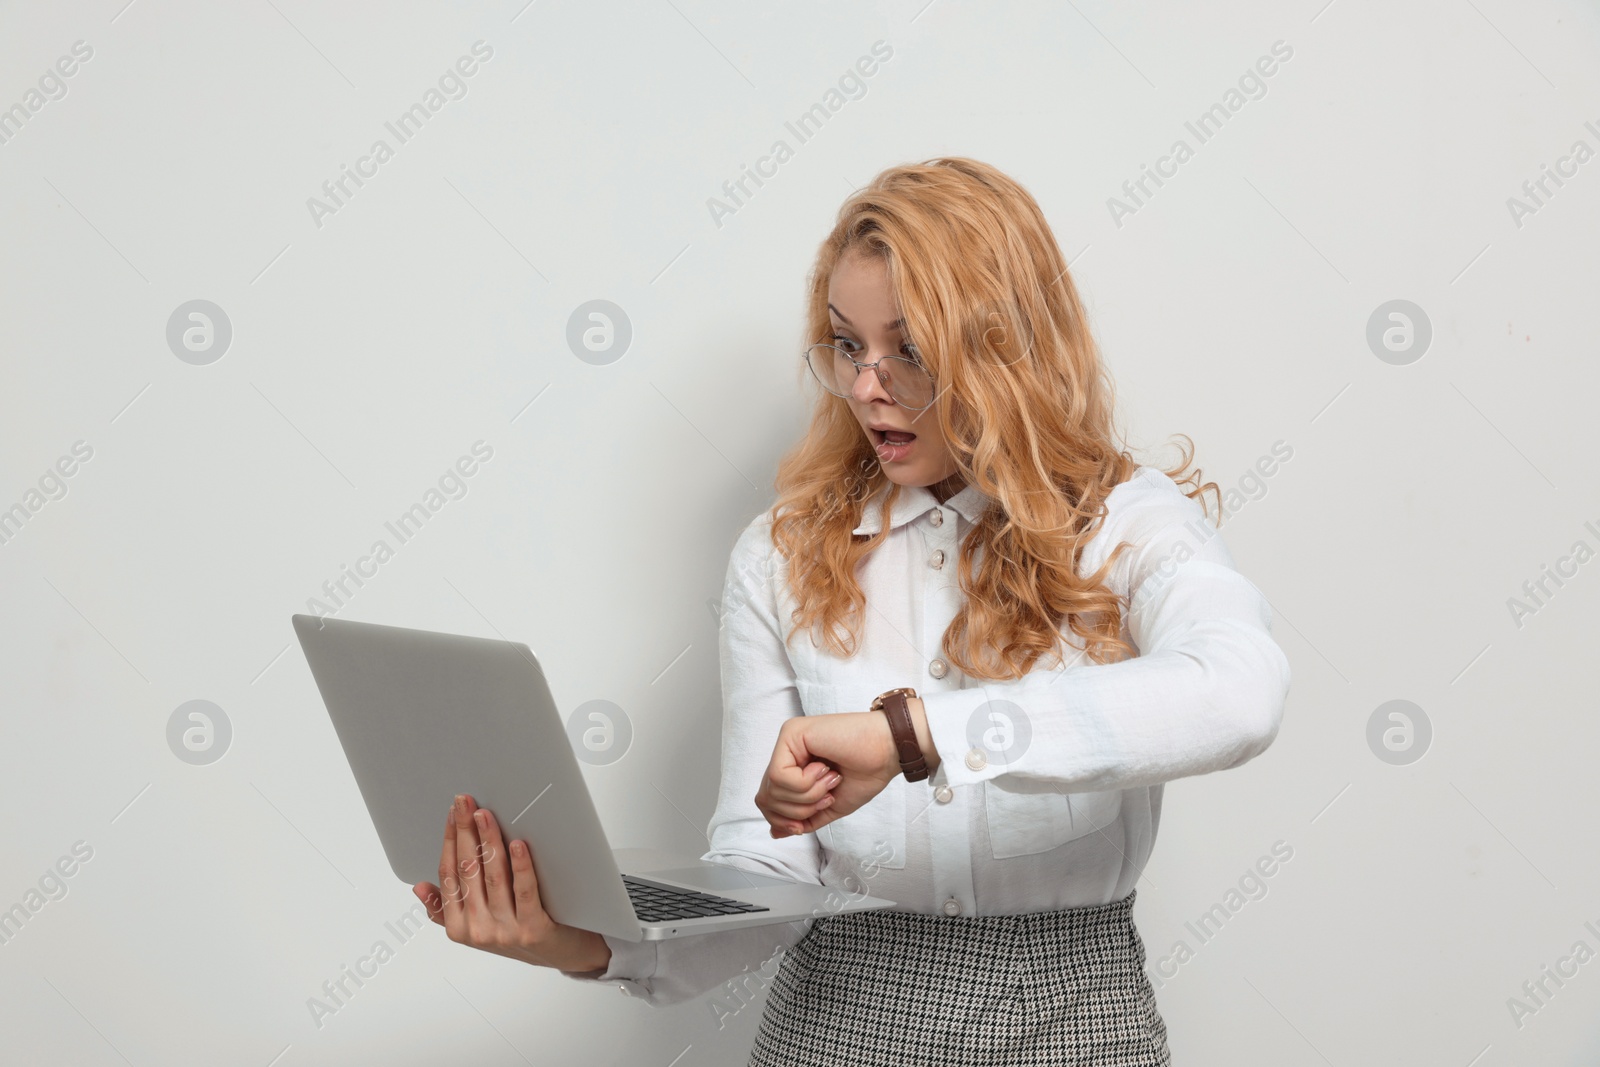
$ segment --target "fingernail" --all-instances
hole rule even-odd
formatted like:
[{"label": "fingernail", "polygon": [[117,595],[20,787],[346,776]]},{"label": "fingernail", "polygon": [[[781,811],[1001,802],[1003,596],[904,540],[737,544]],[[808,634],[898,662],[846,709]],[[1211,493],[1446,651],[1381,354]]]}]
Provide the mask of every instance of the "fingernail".
[{"label": "fingernail", "polygon": [[483,809],[478,809],[474,814],[474,818],[477,825],[481,828],[487,828],[487,812]]},{"label": "fingernail", "polygon": [[834,803],[835,797],[830,794],[825,796],[819,801],[817,807],[822,808],[826,807]]},{"label": "fingernail", "polygon": [[842,775],[835,773],[829,777],[827,784],[830,789],[838,785],[842,780]]}]

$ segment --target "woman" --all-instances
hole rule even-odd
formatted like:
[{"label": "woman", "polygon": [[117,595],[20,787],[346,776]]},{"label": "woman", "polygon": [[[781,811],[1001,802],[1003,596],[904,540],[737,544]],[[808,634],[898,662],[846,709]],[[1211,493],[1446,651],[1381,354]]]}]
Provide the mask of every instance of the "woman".
[{"label": "woman", "polygon": [[[807,314],[807,365],[822,387],[808,434],[779,466],[777,504],[745,527],[729,558],[721,630],[724,713],[722,780],[705,859],[897,901],[896,908],[819,915],[803,923],[636,944],[556,925],[541,911],[525,845],[505,862],[492,817],[472,829],[469,798],[443,848],[441,871],[478,849],[450,900],[426,883],[416,889],[452,939],[618,985],[659,1005],[679,1002],[729,979],[773,976],[749,1064],[1166,1064],[1171,1061],[1131,910],[1158,825],[1164,781],[1242,765],[1276,737],[1290,676],[1263,595],[1236,570],[1219,534],[1206,528],[1200,474],[1140,465],[1113,441],[1113,395],[1064,259],[1034,199],[1012,179],[973,159],[947,158],[889,169],[846,202],[815,263]],[[732,983],[711,1000],[714,1016],[737,1009]]]}]

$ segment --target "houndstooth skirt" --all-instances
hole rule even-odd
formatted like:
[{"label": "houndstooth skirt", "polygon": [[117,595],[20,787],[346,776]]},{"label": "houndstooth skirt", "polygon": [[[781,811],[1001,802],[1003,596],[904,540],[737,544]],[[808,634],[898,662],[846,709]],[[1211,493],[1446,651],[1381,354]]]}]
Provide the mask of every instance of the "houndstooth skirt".
[{"label": "houndstooth skirt", "polygon": [[1102,1067],[1171,1067],[1165,1027],[1144,969],[1145,949],[1131,917],[1137,890],[1120,900],[1104,905],[1001,916],[946,916],[891,909],[822,916],[780,962],[756,1035],[748,1067],[1040,1067],[1069,1064]]}]

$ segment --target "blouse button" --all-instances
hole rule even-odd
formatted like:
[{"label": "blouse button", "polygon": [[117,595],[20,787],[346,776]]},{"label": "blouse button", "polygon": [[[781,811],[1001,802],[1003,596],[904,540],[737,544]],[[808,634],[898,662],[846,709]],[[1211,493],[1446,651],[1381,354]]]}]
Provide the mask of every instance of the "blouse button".
[{"label": "blouse button", "polygon": [[942,909],[945,915],[950,916],[954,916],[958,915],[961,909],[960,902],[954,898],[950,898],[945,901]]},{"label": "blouse button", "polygon": [[981,770],[986,766],[987,760],[982,750],[978,748],[973,748],[966,754],[965,763],[968,768],[975,771]]},{"label": "blouse button", "polygon": [[945,558],[945,552],[941,549],[934,552],[930,558],[929,563],[935,569],[941,569]]},{"label": "blouse button", "polygon": [[946,674],[948,669],[947,664],[941,659],[933,659],[929,665],[929,672],[931,676],[937,679],[943,678]]},{"label": "blouse button", "polygon": [[938,527],[942,526],[943,518],[942,511],[935,508],[931,514],[930,522],[934,527]]},{"label": "blouse button", "polygon": [[947,804],[953,799],[953,790],[947,785],[941,785],[935,791],[935,797],[937,802],[941,804]]}]

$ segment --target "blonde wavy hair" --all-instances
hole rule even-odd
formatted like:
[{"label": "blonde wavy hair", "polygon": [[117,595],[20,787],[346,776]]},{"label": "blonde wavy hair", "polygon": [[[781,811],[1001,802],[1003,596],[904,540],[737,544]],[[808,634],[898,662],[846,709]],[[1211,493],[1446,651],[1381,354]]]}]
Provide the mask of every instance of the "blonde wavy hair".
[{"label": "blonde wavy hair", "polygon": [[[1140,465],[1113,441],[1114,392],[1060,249],[1037,203],[1022,186],[990,165],[961,156],[891,167],[843,202],[834,229],[821,244],[809,281],[805,345],[831,335],[826,293],[834,267],[847,253],[883,259],[906,329],[937,383],[934,413],[966,485],[975,485],[995,500],[961,543],[958,573],[964,603],[942,637],[943,658],[970,677],[993,680],[1020,679],[1047,652],[1065,658],[1060,628],[1064,619],[1095,662],[1124,658],[1135,650],[1120,635],[1123,605],[1103,579],[1128,542],[1122,540],[1094,575],[1078,575],[1079,556],[1106,514],[1105,497]],[[889,481],[847,401],[820,389],[807,435],[780,461],[771,542],[789,563],[795,630],[820,631],[826,647],[843,658],[855,654],[865,597],[855,570],[889,532],[888,517],[902,487]],[[1180,478],[1193,456],[1192,441],[1178,466],[1164,471],[1194,499],[1209,490],[1221,498],[1216,482],[1201,483],[1199,468]],[[887,484],[881,530],[875,535],[854,535],[867,501]]]}]

